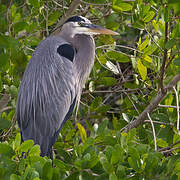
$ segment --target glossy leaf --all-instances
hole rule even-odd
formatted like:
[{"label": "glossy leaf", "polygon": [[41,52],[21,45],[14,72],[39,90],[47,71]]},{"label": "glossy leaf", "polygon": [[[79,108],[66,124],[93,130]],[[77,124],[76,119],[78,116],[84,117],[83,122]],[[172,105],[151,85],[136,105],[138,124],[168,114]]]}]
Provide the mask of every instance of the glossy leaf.
[{"label": "glossy leaf", "polygon": [[77,126],[79,130],[82,142],[84,143],[86,141],[87,137],[87,136],[86,132],[84,128],[80,123],[76,123]]},{"label": "glossy leaf", "polygon": [[152,20],[155,15],[155,12],[153,11],[149,11],[147,15],[143,18],[143,21],[147,23],[148,22]]},{"label": "glossy leaf", "polygon": [[147,74],[147,70],[146,66],[143,65],[140,59],[138,59],[137,62],[137,66],[139,73],[140,74],[142,79],[145,80],[146,80]]},{"label": "glossy leaf", "polygon": [[125,63],[130,61],[130,58],[127,56],[121,53],[114,51],[109,51],[106,53],[107,57],[108,57],[113,60],[117,61],[118,62]]},{"label": "glossy leaf", "polygon": [[133,6],[131,4],[127,3],[118,3],[118,5],[114,5],[112,6],[113,10],[119,12],[124,11],[128,11],[132,10]]},{"label": "glossy leaf", "polygon": [[174,60],[174,64],[177,66],[180,66],[180,57],[179,57]]}]

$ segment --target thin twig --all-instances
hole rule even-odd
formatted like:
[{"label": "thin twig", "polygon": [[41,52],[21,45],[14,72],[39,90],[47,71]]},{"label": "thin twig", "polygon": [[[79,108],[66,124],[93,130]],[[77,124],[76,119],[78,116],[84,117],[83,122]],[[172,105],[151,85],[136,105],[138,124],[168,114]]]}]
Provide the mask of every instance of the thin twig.
[{"label": "thin twig", "polygon": [[163,105],[159,104],[158,106],[160,107],[169,108],[177,108],[177,106],[167,105]]},{"label": "thin twig", "polygon": [[150,103],[145,109],[139,116],[136,120],[133,121],[120,131],[123,131],[127,133],[130,129],[138,127],[141,123],[143,123],[146,117],[147,117],[147,113],[149,113],[150,114],[153,110],[157,108],[159,103],[163,100],[166,95],[167,95],[168,91],[172,90],[175,85],[176,85],[179,80],[180,82],[180,74],[179,74],[175,76],[164,89],[164,91],[159,91],[157,95]]},{"label": "thin twig", "polygon": [[[164,54],[162,63],[161,70],[160,78],[159,89],[162,91],[164,91],[164,83],[163,85],[165,71],[165,67],[167,59],[167,53],[168,51],[165,47]],[[168,41],[168,22],[166,22],[165,25],[165,39],[164,43],[166,44]]]},{"label": "thin twig", "polygon": [[175,147],[177,148],[173,148],[165,151],[160,151],[165,154],[166,153],[174,151],[180,149],[180,147]]},{"label": "thin twig", "polygon": [[66,14],[62,17],[61,18],[59,22],[57,24],[53,31],[62,25],[68,18],[72,16],[75,11],[80,4],[81,0],[73,0],[69,7],[69,8],[66,12]]},{"label": "thin twig", "polygon": [[150,121],[152,128],[152,129],[154,140],[155,151],[157,151],[157,144],[155,130],[154,125],[152,120],[148,112],[147,115]]},{"label": "thin twig", "polygon": [[49,36],[48,23],[48,15],[49,17],[48,10],[48,1],[46,0],[46,4],[45,8],[46,12],[46,18],[45,16],[46,22],[46,36]]},{"label": "thin twig", "polygon": [[[157,121],[153,121],[154,124],[156,124],[168,126],[172,126],[173,127],[174,126],[173,123],[168,123]],[[150,120],[146,120],[143,122],[147,123],[151,123],[151,121]]]},{"label": "thin twig", "polygon": [[[112,44],[107,44],[109,45],[105,45],[97,46],[96,49],[102,48],[103,49],[113,50],[109,48],[112,46],[113,46],[121,48],[128,49],[133,51],[138,52],[142,54],[143,54],[143,52],[138,50],[139,49],[136,49],[132,47],[122,45]],[[150,55],[148,56],[159,58],[159,56],[154,55]]]},{"label": "thin twig", "polygon": [[179,135],[180,135],[179,126],[179,102],[178,93],[175,87],[173,87],[174,93],[175,91],[176,101],[176,105],[177,109],[176,107],[177,111],[177,130]]},{"label": "thin twig", "polygon": [[9,106],[5,107],[1,109],[0,108],[0,113],[11,109],[14,108],[12,106]]},{"label": "thin twig", "polygon": [[1,113],[3,108],[4,109],[6,107],[10,100],[10,95],[6,94],[3,94],[2,98],[0,100],[0,111]]},{"label": "thin twig", "polygon": [[140,114],[138,109],[134,103],[131,99],[129,95],[127,94],[129,93],[124,92],[124,93],[128,98],[132,104],[134,108],[137,112],[139,114]]},{"label": "thin twig", "polygon": [[166,65],[165,70],[167,70],[167,69],[174,58],[175,56],[174,54],[169,60],[168,64]]},{"label": "thin twig", "polygon": [[11,121],[11,126],[6,133],[1,136],[1,137],[3,140],[8,137],[11,133],[16,124],[16,118],[14,117],[16,117],[15,113]]},{"label": "thin twig", "polygon": [[95,93],[112,93],[127,92],[128,93],[133,92],[140,91],[144,89],[148,89],[146,88],[137,88],[135,89],[122,89],[108,90],[101,90],[97,91],[99,90],[94,91],[90,92],[92,91],[87,90],[82,93],[82,94]]},{"label": "thin twig", "polygon": [[160,47],[160,46],[154,39],[150,33],[147,29],[145,29],[148,34],[156,46],[163,52],[165,51]]},{"label": "thin twig", "polygon": [[162,148],[158,150],[160,152],[171,149],[172,147],[178,144],[180,144],[180,141],[176,141],[176,142],[167,147]]},{"label": "thin twig", "polygon": [[117,67],[120,75],[121,76],[123,81],[125,81],[125,79],[120,66],[118,62],[116,62]]}]

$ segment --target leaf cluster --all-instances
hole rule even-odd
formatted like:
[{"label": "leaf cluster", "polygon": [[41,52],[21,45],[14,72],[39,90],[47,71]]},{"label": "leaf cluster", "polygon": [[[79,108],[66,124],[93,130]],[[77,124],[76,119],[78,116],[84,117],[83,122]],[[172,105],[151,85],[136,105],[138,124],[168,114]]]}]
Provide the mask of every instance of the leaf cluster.
[{"label": "leaf cluster", "polygon": [[9,1],[0,0],[0,142],[0,179],[7,180],[51,180],[62,179],[66,180],[87,179],[94,180],[108,179],[112,180],[135,179],[180,179],[180,138],[177,126],[178,112],[180,83],[175,86],[175,92],[170,92],[150,114],[154,126],[155,134],[153,133],[150,119],[145,119],[143,124],[127,133],[122,132],[126,126],[137,118],[150,103],[153,98],[164,88],[174,76],[180,73],[180,4],[178,0],[173,1],[169,0],[138,0],[134,1],[112,0],[83,0],[74,13],[85,16],[95,24],[101,25],[120,33],[120,36],[103,36],[95,37],[96,47],[96,60],[92,71],[83,90],[76,123],[74,123],[75,115],[71,117],[63,127],[54,148],[54,158],[53,163],[48,157],[40,157],[40,148],[31,140],[21,143],[20,135],[15,116],[16,101],[21,78],[33,52],[38,44],[53,31],[58,20],[62,18],[72,2],[71,0],[59,1],[32,0],[24,1],[17,0]]}]

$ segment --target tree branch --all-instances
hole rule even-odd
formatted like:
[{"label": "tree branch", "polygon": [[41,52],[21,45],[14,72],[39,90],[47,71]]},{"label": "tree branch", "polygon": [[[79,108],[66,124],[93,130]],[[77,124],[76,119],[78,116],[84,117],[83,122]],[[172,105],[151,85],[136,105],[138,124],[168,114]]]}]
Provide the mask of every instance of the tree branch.
[{"label": "tree branch", "polygon": [[8,94],[4,94],[1,99],[0,102],[0,112],[2,112],[2,110],[6,107],[10,100],[10,96]]},{"label": "tree branch", "polygon": [[[164,83],[163,85],[164,77],[165,69],[167,58],[167,53],[168,51],[165,47],[164,53],[163,60],[161,68],[160,81],[159,86],[159,90],[160,88],[162,92],[164,89]],[[165,45],[168,41],[168,22],[166,22],[165,25],[165,41],[164,43]]]},{"label": "tree branch", "polygon": [[163,91],[159,90],[159,93],[157,95],[145,109],[139,116],[136,120],[132,121],[129,125],[121,130],[122,131],[127,132],[125,133],[129,132],[130,129],[138,127],[140,124],[144,122],[144,121],[147,117],[147,113],[149,113],[150,114],[153,110],[157,108],[158,104],[163,100],[166,95],[167,95],[168,91],[172,90],[175,85],[176,85],[179,80],[180,82],[180,74],[179,74],[175,76],[164,89]]}]

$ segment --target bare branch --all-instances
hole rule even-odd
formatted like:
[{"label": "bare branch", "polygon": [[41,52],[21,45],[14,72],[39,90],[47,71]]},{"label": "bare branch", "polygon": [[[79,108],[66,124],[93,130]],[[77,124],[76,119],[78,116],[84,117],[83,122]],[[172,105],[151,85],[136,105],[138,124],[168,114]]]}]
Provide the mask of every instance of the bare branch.
[{"label": "bare branch", "polygon": [[167,108],[177,108],[177,106],[168,105],[164,105],[160,104],[157,106]]},{"label": "bare branch", "polygon": [[175,143],[170,145],[170,146],[159,149],[158,151],[161,152],[171,149],[172,147],[178,144],[180,144],[180,141],[179,141],[175,142]]},{"label": "bare branch", "polygon": [[0,113],[8,110],[13,109],[13,107],[12,106],[8,106],[6,107],[5,107],[1,109],[0,108]]},{"label": "bare branch", "polygon": [[177,128],[178,134],[180,134],[179,127],[179,102],[178,93],[175,87],[173,87],[174,93],[175,91],[176,99],[176,103],[177,109],[176,107],[177,111]]},{"label": "bare branch", "polygon": [[147,117],[147,113],[149,113],[150,114],[153,110],[157,108],[159,103],[163,100],[166,95],[167,95],[168,91],[172,90],[175,85],[176,85],[179,80],[180,82],[180,74],[179,74],[175,76],[164,89],[164,91],[159,91],[159,93],[157,95],[145,109],[139,116],[136,120],[132,121],[129,125],[121,130],[122,131],[127,132],[125,133],[129,132],[130,129],[138,127],[141,123],[143,123],[146,117]]},{"label": "bare branch", "polygon": [[[159,90],[160,88],[162,92],[164,89],[164,84],[163,83],[164,79],[165,67],[167,59],[167,53],[168,51],[165,47],[164,53],[163,60],[161,68],[160,81],[159,86]],[[166,22],[165,25],[165,43],[164,41],[165,45],[168,41],[168,22]]]},{"label": "bare branch", "polygon": [[4,94],[2,98],[0,100],[0,112],[2,112],[2,111],[7,105],[10,100],[10,96],[8,94]]},{"label": "bare branch", "polygon": [[152,120],[148,112],[147,115],[150,121],[152,128],[152,129],[154,140],[155,151],[157,151],[157,146],[156,135],[154,125]]},{"label": "bare branch", "polygon": [[[168,123],[157,121],[153,121],[154,124],[165,125],[165,126],[169,126],[173,127],[175,125],[172,123]],[[143,122],[147,123],[151,123],[150,120],[146,120]]]},{"label": "bare branch", "polygon": [[180,149],[180,147],[175,147],[177,148],[173,148],[165,151],[160,151],[165,154],[166,153],[167,153]]}]

